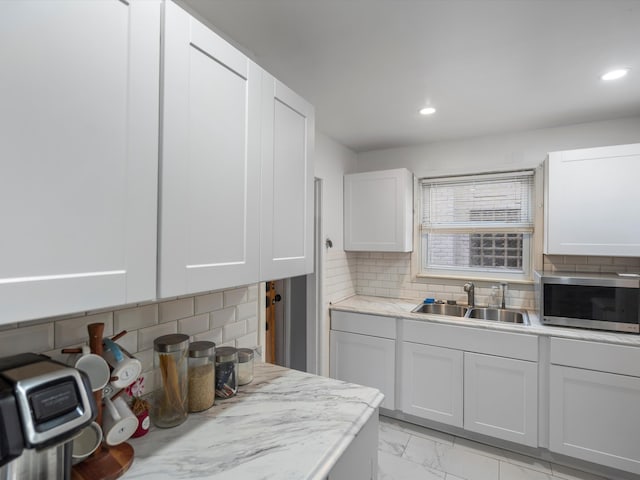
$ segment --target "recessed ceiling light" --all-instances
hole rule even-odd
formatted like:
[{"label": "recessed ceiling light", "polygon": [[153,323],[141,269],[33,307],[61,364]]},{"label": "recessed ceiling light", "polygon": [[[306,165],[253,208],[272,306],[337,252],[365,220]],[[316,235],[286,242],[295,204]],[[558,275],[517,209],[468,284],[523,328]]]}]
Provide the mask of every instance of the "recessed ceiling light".
[{"label": "recessed ceiling light", "polygon": [[607,81],[618,79],[623,77],[626,76],[629,71],[629,69],[625,68],[621,69],[618,69],[610,71],[602,75],[601,78],[602,80]]},{"label": "recessed ceiling light", "polygon": [[420,108],[419,113],[422,115],[430,115],[435,113],[436,111],[437,110],[433,107],[425,107],[421,109]]}]

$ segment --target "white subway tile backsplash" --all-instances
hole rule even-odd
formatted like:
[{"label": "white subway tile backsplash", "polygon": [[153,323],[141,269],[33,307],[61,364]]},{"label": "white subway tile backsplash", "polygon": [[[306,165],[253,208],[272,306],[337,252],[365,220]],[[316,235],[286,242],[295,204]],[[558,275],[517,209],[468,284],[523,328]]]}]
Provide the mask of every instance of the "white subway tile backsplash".
[{"label": "white subway tile backsplash", "polygon": [[7,356],[27,352],[41,353],[50,350],[54,349],[54,331],[53,324],[49,323],[21,328],[17,328],[0,332],[0,348],[1,356]]},{"label": "white subway tile backsplash", "polygon": [[154,353],[153,348],[150,349],[148,349],[136,352],[134,356],[141,362],[143,371],[153,370],[153,363]]},{"label": "white subway tile backsplash", "polygon": [[[30,351],[45,354],[66,364],[68,356],[61,353],[61,348],[80,346],[88,341],[87,325],[91,323],[105,323],[104,336],[110,336],[125,329],[128,333],[118,340],[119,344],[142,362],[145,392],[153,391],[158,380],[153,365],[153,340],[159,336],[180,331],[190,336],[191,340],[206,340],[215,342],[217,346],[238,346],[254,348],[257,344],[259,288],[257,284],[236,289],[226,292],[215,292],[202,295],[165,299],[161,302],[147,302],[137,305],[128,305],[86,313],[81,313],[0,326],[0,356],[9,355]],[[237,322],[236,313],[243,318]],[[225,302],[230,306],[223,309]]]},{"label": "white subway tile backsplash", "polygon": [[210,329],[221,327],[229,323],[235,322],[236,318],[236,307],[230,307],[222,310],[216,311],[210,313]]},{"label": "white subway tile backsplash", "polygon": [[226,324],[223,328],[222,334],[222,338],[223,342],[228,342],[246,334],[247,332],[247,321],[240,321],[234,323]]},{"label": "white subway tile backsplash", "polygon": [[245,287],[241,288],[230,290],[225,291],[223,295],[223,301],[224,307],[235,306],[248,301],[248,289]]},{"label": "white subway tile backsplash", "polygon": [[153,348],[153,343],[154,339],[160,336],[175,333],[177,333],[177,321],[164,323],[138,330],[138,350],[141,351],[146,349]]},{"label": "white subway tile backsplash", "polygon": [[154,325],[158,323],[158,304],[151,304],[122,310],[114,311],[114,329],[115,333],[125,330],[129,331],[147,327]]},{"label": "white subway tile backsplash", "polygon": [[223,292],[216,292],[206,295],[202,295],[195,297],[195,314],[197,315],[202,313],[209,312],[223,308]]},{"label": "white subway tile backsplash", "polygon": [[254,332],[241,337],[236,338],[236,348],[250,348],[252,349],[256,347],[258,343],[257,338],[257,332]]},{"label": "white subway tile backsplash", "polygon": [[258,300],[259,296],[259,286],[257,283],[256,285],[252,285],[248,287],[248,300],[251,301]]},{"label": "white subway tile backsplash", "polygon": [[138,330],[133,330],[131,331],[127,331],[127,334],[117,340],[118,345],[119,345],[128,351],[129,353],[134,354],[138,351]]},{"label": "white subway tile backsplash", "polygon": [[189,335],[193,335],[204,332],[209,330],[209,313],[204,313],[190,318],[182,319],[178,321],[178,332],[183,333]]},{"label": "white subway tile backsplash", "polygon": [[215,328],[217,329],[208,330],[207,332],[201,333],[194,335],[194,341],[209,341],[214,342],[217,346],[221,346],[222,342],[222,328]]},{"label": "white subway tile backsplash", "polygon": [[163,323],[186,318],[194,315],[194,297],[189,297],[166,302],[159,303],[159,322]]},{"label": "white subway tile backsplash", "polygon": [[249,303],[241,304],[236,307],[237,311],[236,312],[236,319],[241,320],[256,316],[258,311],[258,306],[257,302],[251,302]]},{"label": "white subway tile backsplash", "polygon": [[88,334],[87,325],[94,323],[104,323],[104,336],[113,336],[113,312],[106,312],[98,314],[72,318],[65,320],[59,320],[54,323],[55,341],[55,348],[62,347],[74,344],[88,342]]},{"label": "white subway tile backsplash", "polygon": [[247,324],[247,331],[250,332],[257,332],[258,328],[258,317],[251,317],[246,320]]}]

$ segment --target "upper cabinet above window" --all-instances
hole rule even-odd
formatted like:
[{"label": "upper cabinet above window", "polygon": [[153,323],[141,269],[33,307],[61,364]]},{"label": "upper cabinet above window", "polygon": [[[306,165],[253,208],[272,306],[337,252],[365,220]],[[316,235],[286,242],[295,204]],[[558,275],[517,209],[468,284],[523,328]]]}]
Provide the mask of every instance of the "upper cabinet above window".
[{"label": "upper cabinet above window", "polygon": [[408,252],[413,251],[413,174],[406,169],[386,170],[344,175],[344,250],[349,251]]},{"label": "upper cabinet above window", "polygon": [[0,1],[0,63],[3,69],[0,92],[0,172],[0,217],[3,223],[0,238],[0,324],[149,300],[155,298],[156,252],[160,5],[159,0],[83,2],[62,0],[53,2]]},{"label": "upper cabinet above window", "polygon": [[544,253],[563,255],[621,256],[640,256],[640,190],[638,182],[640,178],[640,144],[583,149],[550,153],[545,167],[545,232]]}]

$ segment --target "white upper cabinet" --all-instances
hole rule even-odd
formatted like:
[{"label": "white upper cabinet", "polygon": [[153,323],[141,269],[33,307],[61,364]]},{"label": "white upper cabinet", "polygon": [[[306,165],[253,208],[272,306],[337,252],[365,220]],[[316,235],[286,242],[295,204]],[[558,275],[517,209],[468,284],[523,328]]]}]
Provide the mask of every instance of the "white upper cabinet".
[{"label": "white upper cabinet", "polygon": [[259,221],[258,214],[260,167],[260,107],[261,69],[229,44],[169,0],[165,7],[163,100],[160,190],[159,297],[173,296],[257,282],[259,277]]},{"label": "white upper cabinet", "polygon": [[351,251],[411,252],[413,247],[413,174],[405,168],[346,175],[344,176],[344,250]]},{"label": "white upper cabinet", "polygon": [[640,144],[583,149],[550,153],[546,164],[545,201],[545,254],[553,254],[608,256],[640,256],[640,204],[640,189],[637,182],[640,177]]},{"label": "white upper cabinet", "polygon": [[313,189],[314,113],[313,107],[303,99],[264,71],[262,83],[262,139],[260,241],[260,278],[265,281],[307,274],[313,272]]},{"label": "white upper cabinet", "polygon": [[159,67],[160,1],[82,1],[30,2],[0,1],[0,62],[3,71],[0,83],[0,217],[3,223],[0,238],[0,324],[147,300],[155,298]]}]

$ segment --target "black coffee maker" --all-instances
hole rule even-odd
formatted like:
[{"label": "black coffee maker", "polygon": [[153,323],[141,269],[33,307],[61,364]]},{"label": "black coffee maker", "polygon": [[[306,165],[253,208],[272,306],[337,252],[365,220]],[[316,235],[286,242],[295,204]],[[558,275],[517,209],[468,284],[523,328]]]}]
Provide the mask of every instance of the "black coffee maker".
[{"label": "black coffee maker", "polygon": [[65,480],[71,477],[71,462],[72,439],[81,430],[96,418],[96,406],[88,378],[84,373],[54,361],[43,355],[27,353],[0,359],[0,480]]}]

